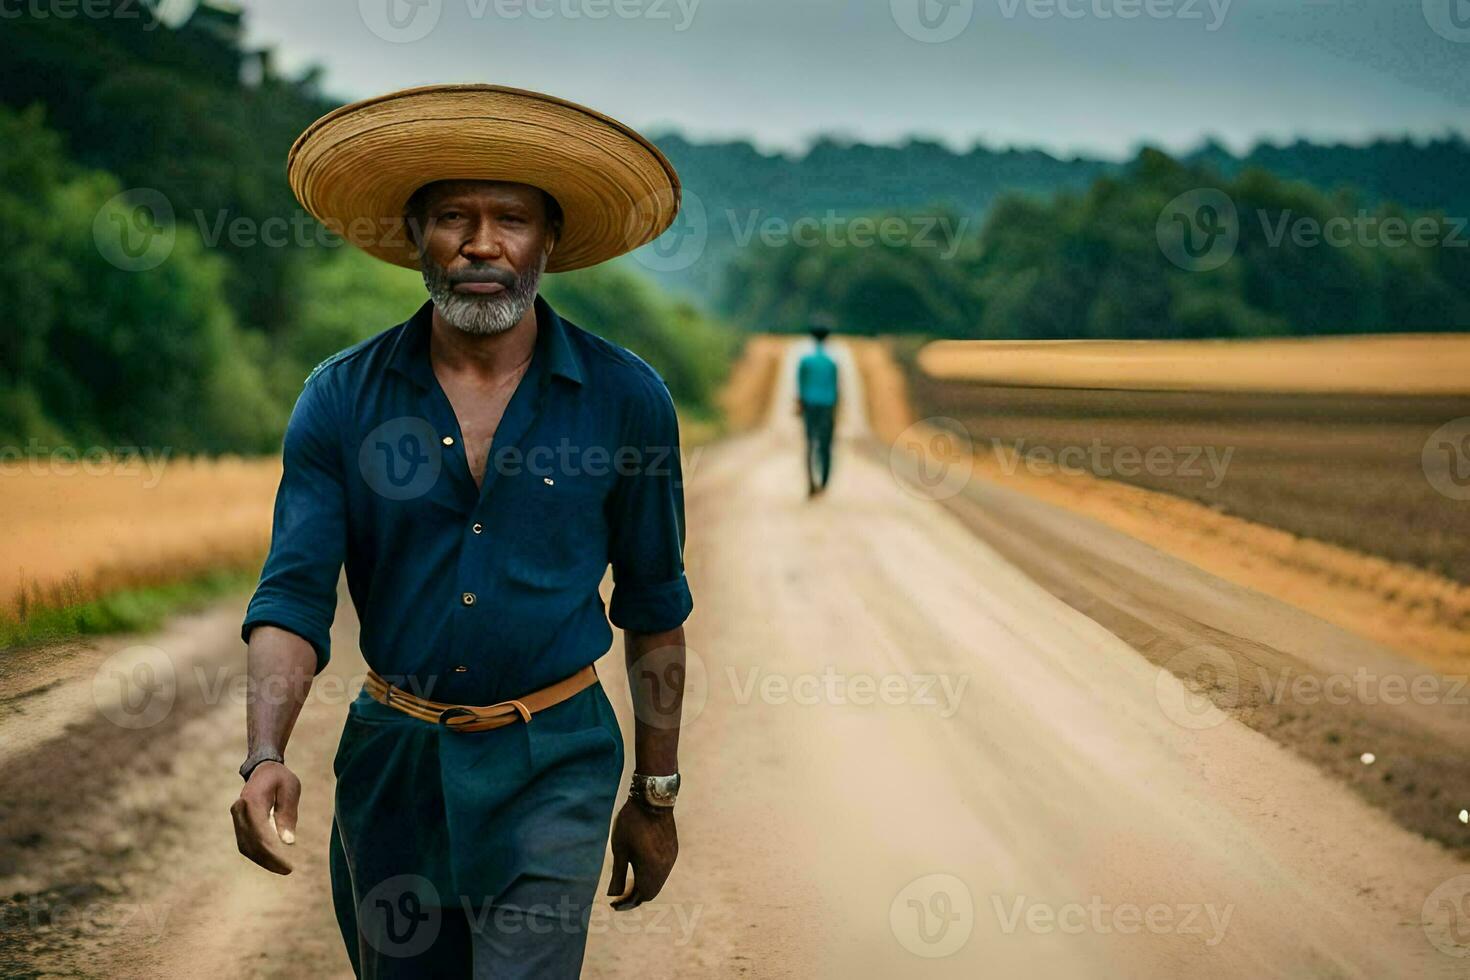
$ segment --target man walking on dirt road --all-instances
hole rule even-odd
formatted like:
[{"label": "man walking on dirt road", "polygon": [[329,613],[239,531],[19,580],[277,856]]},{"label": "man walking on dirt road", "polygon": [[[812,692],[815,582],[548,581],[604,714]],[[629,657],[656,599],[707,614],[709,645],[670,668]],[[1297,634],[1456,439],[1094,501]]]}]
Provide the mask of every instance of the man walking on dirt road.
[{"label": "man walking on dirt road", "polygon": [[[540,94],[492,86],[433,86],[357,103],[318,119],[293,146],[287,171],[298,198],[322,222],[377,258],[421,270],[431,299],[407,321],[326,360],[308,377],[287,429],[270,553],[241,631],[249,646],[246,784],[231,810],[240,853],[277,874],[292,870],[278,843],[292,844],[302,786],[284,762],[288,738],[316,673],[326,665],[341,567],[361,622],[360,646],[371,671],[349,713],[336,757],[331,876],[336,916],[359,977],[577,977],[625,757],[619,724],[592,666],[622,627],[636,719],[636,775],[612,829],[614,909],[631,909],[659,894],[678,853],[674,821],[685,621],[693,606],[683,567],[684,515],[676,413],[664,381],[639,357],[564,320],[537,294],[541,273],[594,265],[658,237],[678,211],[679,179],[660,152],[634,131],[594,111]],[[610,563],[615,584],[605,612],[598,585]]]},{"label": "man walking on dirt road", "polygon": [[825,490],[831,470],[832,443],[838,397],[838,369],[823,343],[831,330],[825,325],[815,325],[809,329],[814,341],[814,349],[799,360],[797,380],[799,411],[803,419],[806,443],[805,463],[808,480],[808,497]]}]

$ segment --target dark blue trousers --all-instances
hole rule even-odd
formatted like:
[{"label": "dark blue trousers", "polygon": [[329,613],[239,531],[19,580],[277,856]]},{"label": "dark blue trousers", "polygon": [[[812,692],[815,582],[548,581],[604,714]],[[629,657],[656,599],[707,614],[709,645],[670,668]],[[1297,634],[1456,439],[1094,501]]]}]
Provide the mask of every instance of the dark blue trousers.
[{"label": "dark blue trousers", "polygon": [[811,488],[822,488],[826,486],[830,475],[832,456],[832,446],[835,416],[835,406],[803,403],[802,407],[807,449],[806,457],[809,481]]},{"label": "dark blue trousers", "polygon": [[580,974],[590,916],[623,767],[624,748],[616,717],[599,683],[521,723],[479,733],[456,732],[414,719],[363,694],[352,704],[335,761],[337,781],[330,865],[336,914],[355,973],[362,978],[514,977],[575,978]]}]

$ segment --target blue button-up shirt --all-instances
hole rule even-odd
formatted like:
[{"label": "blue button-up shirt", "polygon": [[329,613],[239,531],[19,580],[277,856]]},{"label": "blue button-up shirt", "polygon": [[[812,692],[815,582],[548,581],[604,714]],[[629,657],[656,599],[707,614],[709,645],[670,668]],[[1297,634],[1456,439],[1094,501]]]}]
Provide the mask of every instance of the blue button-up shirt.
[{"label": "blue button-up shirt", "polygon": [[[611,646],[610,621],[626,631],[657,632],[680,626],[693,607],[683,568],[684,516],[677,422],[672,399],[661,377],[637,355],[564,321],[539,297],[534,355],[494,434],[482,487],[475,486],[454,410],[433,372],[429,356],[432,304],[427,302],[410,320],[324,361],[309,377],[287,427],[271,548],[241,633],[265,623],[281,627],[311,642],[321,668],[327,663],[338,576],[345,561],[348,586],[361,623],[360,644],[369,667],[433,700],[482,705],[524,695],[588,666]],[[610,562],[615,582],[607,612],[597,589]]]}]

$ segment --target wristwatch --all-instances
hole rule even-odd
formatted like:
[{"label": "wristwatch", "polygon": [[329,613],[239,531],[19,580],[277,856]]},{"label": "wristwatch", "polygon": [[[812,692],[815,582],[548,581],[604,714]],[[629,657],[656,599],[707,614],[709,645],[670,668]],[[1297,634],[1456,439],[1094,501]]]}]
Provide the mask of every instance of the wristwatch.
[{"label": "wristwatch", "polygon": [[644,775],[635,773],[631,778],[630,789],[630,797],[652,807],[663,809],[673,809],[680,787],[680,776],[677,772],[670,775],[656,776]]},{"label": "wristwatch", "polygon": [[271,761],[284,764],[284,759],[281,753],[274,750],[260,750],[248,756],[244,763],[240,766],[239,772],[243,780],[248,781],[253,770],[261,763]]}]

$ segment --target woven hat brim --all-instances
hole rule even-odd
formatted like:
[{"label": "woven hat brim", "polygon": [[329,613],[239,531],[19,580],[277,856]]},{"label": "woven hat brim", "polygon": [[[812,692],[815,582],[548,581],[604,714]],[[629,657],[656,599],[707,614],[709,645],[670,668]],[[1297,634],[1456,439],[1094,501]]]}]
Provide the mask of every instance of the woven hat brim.
[{"label": "woven hat brim", "polygon": [[301,204],[330,230],[379,259],[418,270],[420,260],[402,222],[403,207],[414,191],[432,181],[458,179],[513,181],[539,187],[554,196],[564,212],[564,229],[546,265],[549,273],[587,267],[626,253],[658,237],[676,218],[680,202],[679,177],[659,150],[633,129],[594,110],[544,94],[496,85],[438,85],[406,90],[344,106],[318,119],[295,141],[288,159],[288,181]]}]

